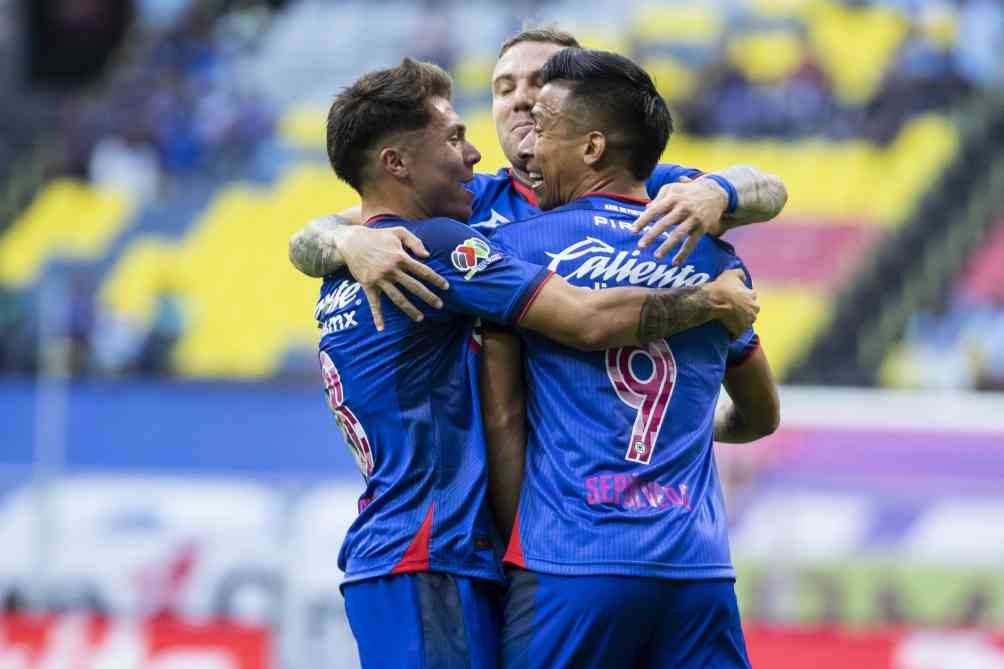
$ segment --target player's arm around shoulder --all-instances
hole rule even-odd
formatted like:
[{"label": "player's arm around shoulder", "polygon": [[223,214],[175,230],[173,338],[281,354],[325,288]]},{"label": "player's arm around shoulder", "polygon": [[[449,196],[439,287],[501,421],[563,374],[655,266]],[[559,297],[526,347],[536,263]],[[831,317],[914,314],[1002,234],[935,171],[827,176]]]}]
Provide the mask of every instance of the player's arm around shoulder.
[{"label": "player's arm around shoulder", "polygon": [[443,306],[441,300],[430,291],[425,284],[446,290],[449,283],[413,256],[424,258],[430,255],[420,239],[403,227],[369,228],[361,224],[361,209],[357,206],[335,215],[321,217],[313,220],[293,235],[288,242],[288,253],[290,261],[300,272],[312,277],[323,277],[345,267],[362,286],[378,330],[382,330],[384,325],[380,299],[381,294],[386,294],[393,304],[415,321],[421,320],[421,311],[412,304],[402,291],[408,292],[435,308]]},{"label": "player's arm around shoulder", "polygon": [[758,344],[743,362],[726,369],[724,384],[727,395],[721,397],[715,414],[714,435],[715,441],[730,443],[745,443],[770,435],[777,429],[780,421],[780,401],[777,387],[768,360]]},{"label": "player's arm around shoulder", "polygon": [[526,414],[521,341],[509,331],[487,324],[484,330],[480,380],[480,398],[487,445],[489,495],[498,530],[504,539],[510,536],[518,505],[524,470],[526,439]]},{"label": "player's arm around shoulder", "polygon": [[[672,261],[679,266],[693,250],[703,234],[719,236],[734,227],[771,220],[783,211],[788,198],[787,189],[780,177],[747,165],[736,165],[714,173],[700,174],[693,169],[686,173],[694,176],[677,176],[675,181],[663,184],[634,225],[635,232],[645,232],[639,240],[639,248],[645,248],[665,233],[669,234],[656,250],[655,256],[661,258],[677,245],[682,244]],[[676,172],[666,172],[671,177]]]},{"label": "player's arm around shoulder", "polygon": [[721,321],[733,336],[738,336],[752,325],[759,310],[755,292],[745,284],[741,270],[728,270],[712,282],[701,285],[659,290],[623,287],[598,290],[576,287],[556,275],[544,284],[536,297],[528,306],[519,322],[520,326],[539,332],[567,346],[587,351],[643,344],[716,320]]}]

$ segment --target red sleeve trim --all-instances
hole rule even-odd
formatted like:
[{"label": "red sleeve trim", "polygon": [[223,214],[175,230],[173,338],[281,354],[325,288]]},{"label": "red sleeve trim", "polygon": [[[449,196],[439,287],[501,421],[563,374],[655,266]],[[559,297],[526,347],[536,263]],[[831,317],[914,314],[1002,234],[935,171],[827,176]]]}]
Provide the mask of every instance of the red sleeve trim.
[{"label": "red sleeve trim", "polygon": [[510,168],[509,173],[511,182],[515,190],[535,208],[539,208],[538,200],[534,191],[526,185],[521,182],[512,174],[512,170]]},{"label": "red sleeve trim", "polygon": [[755,352],[761,348],[761,343],[758,335],[755,345],[748,350],[740,360],[728,365],[728,369],[736,369],[746,364],[752,357]]},{"label": "red sleeve trim", "polygon": [[519,324],[525,316],[533,302],[536,300],[544,285],[554,277],[556,273],[553,271],[549,271],[547,275],[537,286],[526,302],[515,320],[515,324]]}]

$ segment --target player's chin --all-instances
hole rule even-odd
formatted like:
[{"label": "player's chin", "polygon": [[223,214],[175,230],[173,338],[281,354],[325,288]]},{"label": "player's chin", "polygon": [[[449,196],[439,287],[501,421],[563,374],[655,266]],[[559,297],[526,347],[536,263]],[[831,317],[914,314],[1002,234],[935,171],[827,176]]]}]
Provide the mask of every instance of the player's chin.
[{"label": "player's chin", "polygon": [[548,211],[565,204],[557,194],[551,192],[546,188],[541,185],[534,189],[534,190],[538,203],[538,207],[543,211]]},{"label": "player's chin", "polygon": [[466,223],[470,218],[473,212],[471,201],[458,199],[457,201],[453,202],[449,208],[449,217]]}]

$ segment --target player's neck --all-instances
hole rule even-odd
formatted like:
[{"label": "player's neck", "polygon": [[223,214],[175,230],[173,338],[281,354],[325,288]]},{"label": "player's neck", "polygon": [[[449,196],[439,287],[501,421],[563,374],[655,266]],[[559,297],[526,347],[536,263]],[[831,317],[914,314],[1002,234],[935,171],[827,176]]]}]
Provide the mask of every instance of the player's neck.
[{"label": "player's neck", "polygon": [[579,198],[589,193],[595,193],[599,192],[626,196],[648,200],[647,188],[644,181],[639,180],[628,174],[619,173],[609,174],[600,174],[591,175],[585,179],[576,187],[572,196],[569,201]]},{"label": "player's neck", "polygon": [[406,191],[395,191],[383,189],[375,189],[362,198],[361,206],[362,220],[367,221],[376,216],[385,215],[391,215],[410,220],[421,220],[429,217],[419,205],[418,199]]}]

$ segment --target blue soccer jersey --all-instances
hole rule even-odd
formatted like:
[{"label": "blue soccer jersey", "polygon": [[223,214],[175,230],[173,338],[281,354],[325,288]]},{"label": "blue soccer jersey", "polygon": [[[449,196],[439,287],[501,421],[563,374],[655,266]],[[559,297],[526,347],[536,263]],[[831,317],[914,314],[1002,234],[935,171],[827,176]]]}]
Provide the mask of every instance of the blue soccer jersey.
[{"label": "blue soccer jersey", "polygon": [[[475,195],[469,224],[484,234],[491,236],[499,225],[528,218],[541,213],[534,192],[513,177],[510,168],[502,168],[495,174],[478,173],[467,186]],[[672,164],[659,164],[645,184],[650,197],[654,197],[663,185],[677,182],[682,177],[696,179],[704,173],[699,170]],[[730,203],[734,195],[734,187],[730,192]]]},{"label": "blue soccer jersey", "polygon": [[[734,577],[728,547],[726,514],[712,451],[713,423],[716,402],[727,364],[740,362],[759,344],[751,329],[734,344],[723,324],[714,321],[642,347],[626,347],[600,352],[576,352],[532,332],[522,332],[526,355],[528,437],[525,476],[517,519],[506,556],[508,562],[536,571],[564,575],[611,574],[677,578]],[[630,225],[642,210],[643,200],[594,193],[553,211],[498,229],[495,238],[525,260],[545,265],[575,285],[597,289],[618,286],[665,288],[700,285],[742,264],[729,244],[705,236],[681,268],[653,258],[654,247],[640,251]]]},{"label": "blue soccer jersey", "polygon": [[359,514],[346,536],[339,557],[339,566],[346,573],[345,583],[387,574],[434,571],[498,580],[502,577],[490,539],[492,522],[486,507],[485,448],[478,392],[473,325],[479,317],[503,323],[516,322],[550,272],[509,256],[468,226],[446,218],[415,222],[388,216],[369,221],[371,227],[405,226],[420,238],[430,253],[429,266],[450,281],[442,310],[426,309],[424,321],[417,323],[385,304],[385,330],[377,332],[359,284],[344,270],[325,278],[315,315],[322,333],[319,354],[328,402],[366,482],[358,503]]}]

